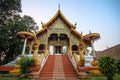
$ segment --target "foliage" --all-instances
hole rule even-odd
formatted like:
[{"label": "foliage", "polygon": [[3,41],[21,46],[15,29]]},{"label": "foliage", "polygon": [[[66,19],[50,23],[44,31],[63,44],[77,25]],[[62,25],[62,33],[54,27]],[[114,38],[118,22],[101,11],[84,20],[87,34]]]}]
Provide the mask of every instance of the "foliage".
[{"label": "foliage", "polygon": [[25,15],[24,15],[22,19],[23,23],[27,26],[27,31],[32,30],[33,30],[33,32],[37,30],[38,28],[38,27],[35,22],[33,18],[29,16]]},{"label": "foliage", "polygon": [[[107,80],[106,76],[102,75],[98,75],[100,76],[96,75],[88,75],[89,80]],[[115,74],[114,79],[115,80],[119,80],[120,78],[120,74]]]},{"label": "foliage", "polygon": [[23,58],[22,58],[20,62],[21,73],[24,74],[28,72],[30,68],[30,67],[34,65],[34,61],[33,58],[27,57]]},{"label": "foliage", "polygon": [[21,78],[18,76],[12,76],[8,74],[0,74],[0,80],[33,80],[29,78]]},{"label": "foliage", "polygon": [[21,12],[21,0],[0,0],[0,27],[2,27],[2,25],[7,24],[8,21],[9,23],[9,19],[12,18],[10,17],[15,15],[19,12]]},{"label": "foliage", "polygon": [[0,0],[0,57],[3,52],[6,54],[6,57],[4,61],[1,61],[0,59],[0,64],[4,64],[12,60],[18,55],[21,53],[23,45],[23,43],[20,38],[16,35],[18,33],[16,32],[23,31],[28,31],[30,32],[36,30],[38,27],[35,22],[33,18],[29,16],[26,15],[22,17],[17,13],[20,12],[21,12],[21,0]]},{"label": "foliage", "polygon": [[117,72],[120,73],[120,60],[118,60],[117,63]]},{"label": "foliage", "polygon": [[104,56],[99,59],[99,64],[98,64],[100,68],[100,70],[107,78],[107,80],[113,80],[113,77],[115,73],[116,69],[116,62],[115,58],[108,56]]}]

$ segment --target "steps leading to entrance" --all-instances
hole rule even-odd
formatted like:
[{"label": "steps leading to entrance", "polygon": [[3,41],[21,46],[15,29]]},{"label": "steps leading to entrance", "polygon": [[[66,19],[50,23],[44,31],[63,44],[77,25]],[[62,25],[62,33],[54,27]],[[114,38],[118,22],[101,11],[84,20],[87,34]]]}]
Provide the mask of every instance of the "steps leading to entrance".
[{"label": "steps leading to entrance", "polygon": [[52,77],[53,75],[54,66],[55,60],[55,55],[49,55],[49,56],[44,66],[43,67],[43,68],[40,73],[40,77]]},{"label": "steps leading to entrance", "polygon": [[63,65],[64,73],[65,77],[76,77],[76,72],[72,64],[67,55],[63,55],[61,56],[62,58]]},{"label": "steps leading to entrance", "polygon": [[67,55],[49,55],[48,59],[45,64],[43,68],[40,73],[40,80],[43,79],[64,79],[62,80],[66,79],[69,79],[74,80],[75,79],[76,80],[76,72],[74,68]]}]

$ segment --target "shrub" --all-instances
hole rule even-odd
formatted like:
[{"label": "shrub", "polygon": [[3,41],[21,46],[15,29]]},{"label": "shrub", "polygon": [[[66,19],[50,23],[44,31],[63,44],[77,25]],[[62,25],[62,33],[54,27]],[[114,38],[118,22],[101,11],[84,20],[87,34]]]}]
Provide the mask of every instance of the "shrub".
[{"label": "shrub", "polygon": [[120,75],[120,60],[118,60],[117,63],[117,71]]},{"label": "shrub", "polygon": [[98,64],[100,68],[100,70],[107,78],[107,80],[113,80],[113,77],[115,73],[116,69],[116,62],[115,58],[108,56],[104,56],[99,59],[99,64]]},{"label": "shrub", "polygon": [[34,65],[34,60],[33,59],[29,57],[24,57],[26,58],[22,58],[20,62],[21,73],[24,74],[28,72],[30,68],[30,67]]}]

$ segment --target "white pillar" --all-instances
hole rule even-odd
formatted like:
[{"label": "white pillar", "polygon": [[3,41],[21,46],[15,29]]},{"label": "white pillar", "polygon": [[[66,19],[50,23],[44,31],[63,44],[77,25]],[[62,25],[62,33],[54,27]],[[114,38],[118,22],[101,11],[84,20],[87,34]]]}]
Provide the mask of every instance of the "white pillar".
[{"label": "white pillar", "polygon": [[27,40],[27,38],[25,38],[23,47],[22,54],[24,57],[25,53],[26,46]]},{"label": "white pillar", "polygon": [[93,55],[94,56],[96,56],[94,48],[93,40],[91,40],[91,44]]}]

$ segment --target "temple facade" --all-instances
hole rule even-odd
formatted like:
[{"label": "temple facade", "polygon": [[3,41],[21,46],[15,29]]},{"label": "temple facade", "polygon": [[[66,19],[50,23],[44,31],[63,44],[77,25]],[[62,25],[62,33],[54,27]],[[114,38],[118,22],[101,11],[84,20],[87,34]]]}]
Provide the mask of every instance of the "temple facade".
[{"label": "temple facade", "polygon": [[76,25],[71,24],[64,16],[60,10],[59,9],[53,18],[51,19],[46,23],[42,23],[42,29],[36,33],[38,39],[40,43],[39,48],[39,52],[45,51],[47,49],[49,50],[50,54],[66,54],[66,53],[68,49],[69,48],[73,50],[71,51],[78,51],[78,47],[77,47],[79,43],[80,37],[81,39],[81,34],[75,30],[76,26]]},{"label": "temple facade", "polygon": [[[78,45],[80,41],[81,38],[84,38],[84,40],[86,48],[84,51],[85,53],[87,50],[88,45],[90,48],[91,46],[94,53],[94,50],[93,41],[100,37],[100,35],[96,33],[92,33],[91,32],[87,35],[83,36],[82,33],[80,33],[75,30],[76,28],[76,24],[71,24],[65,17],[61,11],[62,10],[58,10],[56,14],[46,23],[42,23],[41,21],[42,27],[42,29],[36,33],[36,35],[40,43],[39,46],[39,53],[43,52],[48,49],[49,53],[52,54],[66,54],[68,50],[68,49],[72,50],[73,54],[74,52],[77,53],[78,51]],[[91,37],[90,35],[91,34]]]}]

